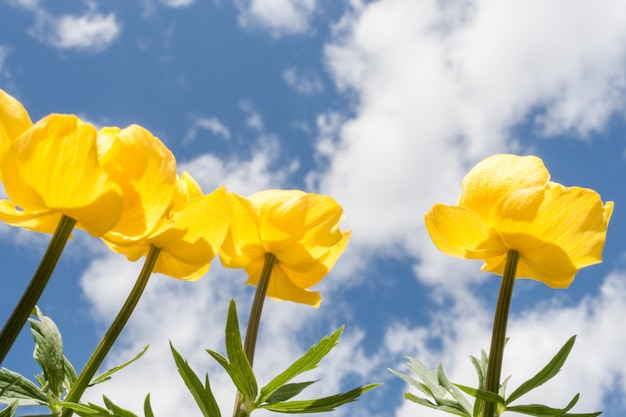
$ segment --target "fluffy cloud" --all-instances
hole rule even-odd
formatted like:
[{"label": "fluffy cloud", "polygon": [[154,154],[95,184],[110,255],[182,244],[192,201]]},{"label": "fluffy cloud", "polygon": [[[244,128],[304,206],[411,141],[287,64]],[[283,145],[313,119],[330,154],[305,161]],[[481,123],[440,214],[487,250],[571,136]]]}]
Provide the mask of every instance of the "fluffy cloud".
[{"label": "fluffy cloud", "polygon": [[54,15],[50,13],[36,0],[23,0],[15,3],[34,14],[35,24],[27,31],[32,37],[45,44],[61,49],[72,49],[95,52],[100,52],[108,48],[121,33],[121,25],[113,13],[104,14],[96,11],[94,4],[89,4],[89,10],[79,15]]},{"label": "fluffy cloud", "polygon": [[188,129],[187,133],[183,139],[183,143],[188,143],[195,140],[199,130],[206,130],[225,139],[230,139],[231,135],[230,131],[218,118],[212,117],[208,117],[192,116],[192,126]]},{"label": "fluffy cloud", "polygon": [[300,72],[297,68],[291,67],[283,72],[283,77],[286,83],[293,89],[302,94],[313,94],[322,92],[324,88],[322,82],[317,76]]},{"label": "fluffy cloud", "polygon": [[241,26],[252,29],[257,28],[269,31],[274,36],[282,36],[304,32],[308,30],[311,17],[316,7],[316,0],[236,0],[236,4],[239,10],[239,22]]},{"label": "fluffy cloud", "polygon": [[[337,197],[345,207],[351,226],[360,231],[352,243],[373,248],[402,248],[410,254],[426,258],[422,216],[434,202],[453,203],[460,190],[461,177],[479,159],[494,152],[520,150],[513,128],[529,120],[547,135],[566,132],[582,135],[603,127],[611,115],[624,109],[626,41],[626,27],[623,20],[623,5],[611,1],[583,2],[572,8],[562,0],[527,2],[522,12],[511,1],[457,0],[449,2],[402,0],[387,0],[372,2],[357,2],[335,27],[333,39],[326,46],[326,63],[339,89],[355,96],[354,106],[335,127],[335,137],[324,134],[318,143],[318,156],[329,168],[321,174],[315,171],[310,177],[321,191]],[[322,121],[335,120],[325,116]]]}]

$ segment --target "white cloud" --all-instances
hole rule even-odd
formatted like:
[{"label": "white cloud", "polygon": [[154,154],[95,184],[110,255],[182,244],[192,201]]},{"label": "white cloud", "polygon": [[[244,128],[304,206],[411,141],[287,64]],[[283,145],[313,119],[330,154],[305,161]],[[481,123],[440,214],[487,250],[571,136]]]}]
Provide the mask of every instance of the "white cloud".
[{"label": "white cloud", "polygon": [[162,4],[168,7],[176,8],[181,7],[186,7],[194,3],[196,1],[194,0],[161,0]]},{"label": "white cloud", "polygon": [[27,30],[30,35],[42,43],[61,49],[72,49],[95,52],[100,52],[108,48],[120,34],[121,26],[115,14],[111,13],[106,14],[97,12],[95,3],[88,3],[89,10],[79,15],[71,15],[67,14],[56,16],[51,14],[36,0],[23,0],[16,3],[20,6],[33,13],[35,20],[35,24]]},{"label": "white cloud", "polygon": [[283,72],[283,77],[288,86],[300,93],[309,95],[322,92],[324,88],[320,79],[316,75],[300,73],[296,67],[291,67]]},{"label": "white cloud", "polygon": [[246,125],[251,128],[259,131],[263,129],[264,125],[263,119],[258,111],[254,107],[251,101],[247,100],[242,100],[240,103],[240,108],[243,112],[247,114]]},{"label": "white cloud", "polygon": [[431,270],[431,276],[444,276],[443,269],[435,270],[431,256],[425,252],[431,245],[424,229],[422,217],[435,202],[454,203],[464,174],[479,158],[496,152],[521,150],[512,129],[538,111],[537,126],[549,134],[568,131],[581,134],[602,128],[612,114],[624,108],[624,76],[626,68],[626,24],[623,4],[607,1],[579,3],[574,9],[566,0],[527,1],[522,12],[512,1],[456,0],[449,2],[401,0],[386,0],[374,2],[353,2],[354,6],[335,27],[332,41],[326,45],[326,64],[339,89],[355,97],[354,107],[343,115],[335,138],[321,131],[317,152],[329,167],[324,173],[313,172],[309,178],[318,185],[321,192],[332,195],[345,207],[350,227],[360,232],[353,236],[353,244],[377,249],[398,248],[421,259],[420,268]]},{"label": "white cloud", "polygon": [[201,155],[191,160],[179,164],[179,168],[189,172],[200,184],[205,192],[212,190],[221,185],[225,185],[229,190],[245,196],[264,189],[281,188],[289,176],[298,166],[297,161],[293,161],[288,167],[274,167],[275,161],[278,154],[278,144],[275,138],[268,136],[262,136],[249,158],[236,156],[229,158],[218,157],[209,153]]},{"label": "white cloud", "polygon": [[269,31],[272,35],[277,37],[305,32],[309,29],[310,20],[316,8],[316,0],[236,0],[236,4],[239,10],[239,22],[241,26],[251,29],[258,28]]},{"label": "white cloud", "polygon": [[188,143],[194,141],[197,135],[199,130],[207,130],[216,135],[220,136],[224,139],[230,139],[231,134],[228,128],[216,117],[208,117],[192,116],[192,126],[188,129],[187,133],[183,139],[183,143]]}]

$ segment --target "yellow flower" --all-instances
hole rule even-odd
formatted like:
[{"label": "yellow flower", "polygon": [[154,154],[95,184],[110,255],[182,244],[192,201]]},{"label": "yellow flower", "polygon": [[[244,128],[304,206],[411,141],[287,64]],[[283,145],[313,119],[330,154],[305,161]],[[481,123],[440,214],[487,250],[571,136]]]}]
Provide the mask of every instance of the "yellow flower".
[{"label": "yellow flower", "polygon": [[172,153],[161,141],[144,128],[137,125],[132,125],[124,129],[113,127],[105,127],[99,131],[98,144],[101,155],[100,163],[112,179],[121,185],[124,196],[124,206],[121,218],[112,230],[106,234],[111,238],[120,237],[128,240],[139,239],[151,231],[170,209],[177,185],[176,162]]},{"label": "yellow flower", "polygon": [[[0,166],[1,168],[4,156],[10,147],[11,143],[25,131],[32,126],[31,119],[21,103],[1,89],[0,90]],[[0,181],[2,178],[2,172],[0,169]]]},{"label": "yellow flower", "polygon": [[226,235],[230,222],[230,207],[227,200],[225,188],[221,187],[209,194],[203,195],[194,179],[185,172],[182,177],[177,178],[176,193],[173,199],[173,207],[157,224],[151,232],[140,239],[126,239],[122,236],[117,236],[108,234],[103,237],[104,242],[114,251],[125,255],[129,260],[134,261],[148,254],[152,245],[160,249],[153,272],[162,273],[178,279],[196,280],[209,270],[211,260],[215,257]]},{"label": "yellow flower", "polygon": [[499,274],[503,273],[507,252],[512,249],[520,253],[516,277],[538,280],[553,288],[568,288],[579,269],[600,262],[608,224],[613,208],[613,202],[602,203],[600,196],[593,190],[577,187],[566,187],[550,181],[550,176],[541,159],[533,156],[494,155],[477,164],[463,179],[463,193],[460,197],[458,206],[434,205],[425,217],[426,227],[435,245],[446,254],[465,259],[480,259],[485,262],[481,270]]},{"label": "yellow flower", "polygon": [[321,301],[319,293],[307,289],[321,281],[334,265],[349,241],[350,232],[340,232],[339,223],[343,217],[343,210],[332,198],[298,191],[276,190],[269,190],[257,193],[246,199],[233,193],[228,193],[232,209],[232,221],[230,229],[220,252],[220,257],[223,265],[230,268],[245,268],[249,278],[246,284],[258,285],[267,252],[273,254],[277,260],[270,277],[267,295],[272,298],[297,302],[318,307]]},{"label": "yellow flower", "polygon": [[53,233],[62,215],[75,219],[78,227],[86,230],[94,236],[100,236],[117,224],[122,211],[122,193],[119,185],[111,180],[100,164],[98,152],[97,132],[94,127],[79,120],[76,116],[52,114],[42,119],[19,134],[20,129],[27,125],[26,116],[21,115],[22,127],[2,119],[3,132],[14,132],[8,135],[20,134],[11,140],[10,147],[5,155],[1,170],[6,191],[11,201],[0,201],[0,220],[9,224],[41,232]]}]

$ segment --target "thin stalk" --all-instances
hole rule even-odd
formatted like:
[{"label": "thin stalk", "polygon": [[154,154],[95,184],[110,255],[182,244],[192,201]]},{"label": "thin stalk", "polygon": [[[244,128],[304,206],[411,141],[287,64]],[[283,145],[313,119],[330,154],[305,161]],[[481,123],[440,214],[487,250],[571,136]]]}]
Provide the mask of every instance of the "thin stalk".
[{"label": "thin stalk", "polygon": [[[494,318],[491,343],[485,385],[485,390],[497,394],[499,390],[504,349],[505,345],[507,324],[515,278],[516,271],[520,255],[516,250],[508,250],[506,263],[499,292]],[[484,405],[483,417],[496,417],[500,414],[496,411],[496,404],[492,402],[486,401]]]},{"label": "thin stalk", "polygon": [[[266,253],[265,257],[265,261],[257,287],[253,301],[248,322],[244,344],[244,352],[251,366],[253,365],[257,337],[261,315],[272,271],[274,266],[277,261],[276,256],[270,253]],[[244,399],[241,392],[237,392],[235,403],[235,408],[233,412],[233,417],[247,417],[250,413],[242,407]]]},{"label": "thin stalk", "polygon": [[[130,293],[120,311],[94,351],[64,400],[66,402],[78,403],[82,395],[88,386],[95,374],[97,370],[112,347],[130,317],[143,293],[150,277],[161,249],[152,245],[142,269]],[[74,413],[71,409],[65,408],[61,417],[69,417]]]},{"label": "thin stalk", "polygon": [[0,364],[2,363],[34,308],[44,290],[76,223],[76,220],[63,215],[56,229],[37,269],[24,293],[0,333]]}]

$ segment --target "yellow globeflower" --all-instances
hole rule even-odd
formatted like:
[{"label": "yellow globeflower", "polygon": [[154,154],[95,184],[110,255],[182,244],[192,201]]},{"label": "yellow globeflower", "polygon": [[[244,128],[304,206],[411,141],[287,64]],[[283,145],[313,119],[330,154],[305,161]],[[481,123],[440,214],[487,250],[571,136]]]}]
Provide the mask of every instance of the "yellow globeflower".
[{"label": "yellow globeflower", "polygon": [[[31,119],[21,103],[1,89],[0,90],[0,166],[1,168],[4,156],[10,147],[11,143],[25,131],[32,126]],[[0,169],[0,181],[2,178],[2,172]]]},{"label": "yellow globeflower", "polygon": [[208,271],[211,262],[225,238],[230,222],[230,207],[227,200],[225,188],[221,187],[209,194],[203,195],[194,179],[184,172],[182,178],[177,179],[176,192],[171,210],[161,219],[150,233],[137,240],[125,239],[119,236],[108,234],[103,237],[104,242],[114,251],[125,255],[129,260],[134,261],[148,254],[152,245],[160,249],[153,272],[162,273],[178,279],[196,280]]},{"label": "yellow globeflower", "polygon": [[292,301],[318,307],[321,301],[320,293],[307,290],[321,281],[334,265],[349,241],[350,232],[340,232],[339,223],[343,217],[343,210],[332,198],[300,191],[276,190],[269,190],[257,193],[246,199],[233,193],[228,193],[232,209],[232,221],[230,229],[220,252],[221,263],[228,268],[245,268],[249,278],[247,284],[258,285],[267,252],[273,254],[277,260],[272,271],[267,292],[268,296],[275,299]]},{"label": "yellow globeflower", "polygon": [[[111,180],[100,164],[96,129],[72,115],[51,114],[37,122],[12,140],[10,148],[5,155],[1,170],[6,191],[11,201],[0,201],[0,220],[9,224],[41,232],[53,233],[62,215],[75,219],[78,227],[85,229],[94,236],[100,236],[112,228],[119,220],[122,210],[122,192],[119,185]],[[5,132],[15,126],[2,120]]]},{"label": "yellow globeflower", "polygon": [[541,159],[534,156],[520,156],[504,154],[491,156],[479,163],[467,174],[462,183],[463,191],[457,206],[437,204],[425,215],[426,227],[435,245],[446,254],[465,259],[480,259],[485,262],[481,270],[499,274],[503,273],[508,250],[516,250],[520,255],[516,277],[538,280],[553,288],[564,288],[570,285],[577,271],[586,266],[601,262],[607,228],[613,207],[613,202],[603,203],[599,195],[593,190],[579,187],[565,187],[549,180],[550,176]]},{"label": "yellow globeflower", "polygon": [[110,238],[121,237],[128,239],[139,239],[152,230],[171,206],[177,185],[176,162],[172,153],[161,141],[141,126],[132,125],[124,129],[113,127],[105,127],[99,131],[98,145],[101,154],[100,163],[112,179],[121,185],[124,196],[124,206],[121,218],[112,230],[107,233]]}]

